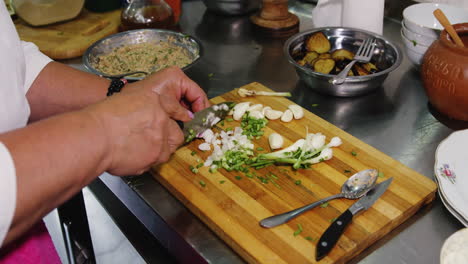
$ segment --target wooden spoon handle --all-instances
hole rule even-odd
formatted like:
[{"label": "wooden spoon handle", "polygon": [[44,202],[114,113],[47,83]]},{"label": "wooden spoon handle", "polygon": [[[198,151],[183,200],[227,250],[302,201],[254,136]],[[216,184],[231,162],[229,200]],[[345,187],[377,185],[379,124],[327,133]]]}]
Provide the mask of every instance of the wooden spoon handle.
[{"label": "wooden spoon handle", "polygon": [[464,47],[464,44],[449,21],[441,9],[436,9],[433,13],[434,15],[441,24],[449,34],[454,41],[456,45],[460,47]]}]

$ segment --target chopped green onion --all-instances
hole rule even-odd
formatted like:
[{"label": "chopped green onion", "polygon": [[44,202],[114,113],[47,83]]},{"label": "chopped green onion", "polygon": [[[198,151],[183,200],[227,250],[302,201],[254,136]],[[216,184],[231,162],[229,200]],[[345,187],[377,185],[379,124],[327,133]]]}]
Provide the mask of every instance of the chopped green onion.
[{"label": "chopped green onion", "polygon": [[224,184],[225,182],[225,180],[223,180],[219,181],[220,184]]},{"label": "chopped green onion", "polygon": [[379,178],[383,178],[384,177],[384,173],[383,172],[379,172],[378,175]]},{"label": "chopped green onion", "polygon": [[226,119],[227,122],[231,122],[235,120],[232,118],[226,118]]},{"label": "chopped green onion", "polygon": [[325,208],[329,206],[329,202],[324,202],[326,203],[322,203],[320,206],[321,208]]},{"label": "chopped green onion", "polygon": [[196,151],[192,151],[191,154],[193,156],[197,154],[197,152]]},{"label": "chopped green onion", "polygon": [[307,239],[305,240],[312,241],[313,242],[317,240],[317,238],[313,238],[310,236],[308,236],[304,238]]},{"label": "chopped green onion", "polygon": [[351,170],[344,170],[344,173],[351,173]]},{"label": "chopped green onion", "polygon": [[240,180],[243,178],[240,176],[235,176],[235,179]]},{"label": "chopped green onion", "polygon": [[301,185],[301,180],[297,180],[293,183],[295,183],[295,185]]},{"label": "chopped green onion", "polygon": [[259,151],[263,151],[265,149],[261,147],[257,147],[257,149],[255,150]]},{"label": "chopped green onion", "polygon": [[301,224],[297,224],[297,228],[298,227],[296,231],[295,231],[293,235],[296,236],[300,234],[301,232],[302,234],[303,229]]},{"label": "chopped green onion", "polygon": [[206,187],[206,183],[204,181],[200,180],[199,183],[202,187]]},{"label": "chopped green onion", "polygon": [[352,152],[351,150],[351,154],[354,156],[357,156],[357,154],[354,150]]}]

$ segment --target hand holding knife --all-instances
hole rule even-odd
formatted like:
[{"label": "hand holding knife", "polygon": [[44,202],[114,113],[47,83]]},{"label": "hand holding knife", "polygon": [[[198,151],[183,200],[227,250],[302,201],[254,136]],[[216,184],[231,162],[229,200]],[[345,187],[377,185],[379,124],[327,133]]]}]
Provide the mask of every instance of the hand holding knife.
[{"label": "hand holding knife", "polygon": [[223,102],[206,108],[198,112],[194,113],[193,119],[187,122],[176,121],[183,131],[185,143],[188,143],[208,129],[212,128],[217,123],[225,118],[230,110],[234,104],[233,102]]},{"label": "hand holding knife", "polygon": [[385,191],[386,191],[393,179],[391,178],[387,180],[378,184],[370,191],[365,196],[361,198],[335,220],[327,229],[323,234],[319,240],[316,247],[316,261],[320,260],[328,254],[337,242],[347,226],[351,221],[354,215],[355,215],[361,211],[369,209]]}]

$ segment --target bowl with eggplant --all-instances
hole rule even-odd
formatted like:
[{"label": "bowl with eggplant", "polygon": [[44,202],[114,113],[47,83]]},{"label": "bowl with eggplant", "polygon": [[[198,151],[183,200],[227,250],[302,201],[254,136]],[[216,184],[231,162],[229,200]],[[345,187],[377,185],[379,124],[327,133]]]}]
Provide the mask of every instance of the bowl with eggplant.
[{"label": "bowl with eggplant", "polygon": [[[382,36],[368,31],[353,28],[333,27],[319,28],[301,32],[289,38],[284,45],[284,52],[288,60],[294,67],[300,79],[309,87],[318,92],[341,97],[350,97],[366,94],[380,87],[390,72],[394,70],[401,64],[402,54],[399,48],[394,44]],[[375,39],[375,48],[370,61],[365,63],[357,62],[348,73],[345,81],[341,84],[333,84],[333,78],[344,69],[347,64],[351,62],[362,43],[369,38]]]}]

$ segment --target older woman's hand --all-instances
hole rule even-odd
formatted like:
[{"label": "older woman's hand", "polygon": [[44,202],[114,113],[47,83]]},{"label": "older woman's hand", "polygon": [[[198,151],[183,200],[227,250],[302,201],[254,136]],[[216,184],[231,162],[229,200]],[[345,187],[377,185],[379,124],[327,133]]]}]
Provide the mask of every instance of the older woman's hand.
[{"label": "older woman's hand", "polygon": [[105,141],[104,147],[105,151],[103,162],[103,169],[114,175],[125,175],[140,174],[149,169],[151,165],[166,162],[170,156],[183,142],[183,135],[181,130],[174,119],[185,121],[189,120],[187,110],[181,106],[175,98],[168,96],[162,96],[150,90],[142,89],[133,89],[120,94],[116,94],[104,101],[84,109],[95,119],[101,128],[102,137]]},{"label": "older woman's hand", "polygon": [[197,112],[211,105],[205,93],[196,83],[186,76],[182,70],[176,67],[170,67],[149,76],[145,79],[134,84],[138,86],[142,86],[159,94],[173,97],[188,109],[194,112]]}]

